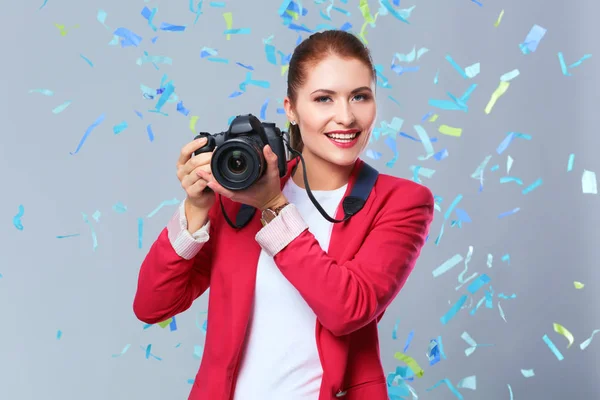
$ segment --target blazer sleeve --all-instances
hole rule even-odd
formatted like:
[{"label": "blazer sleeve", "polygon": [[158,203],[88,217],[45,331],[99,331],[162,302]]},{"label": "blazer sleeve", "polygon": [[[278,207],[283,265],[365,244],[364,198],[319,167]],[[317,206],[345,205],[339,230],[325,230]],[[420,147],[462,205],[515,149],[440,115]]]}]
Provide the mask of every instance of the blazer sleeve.
[{"label": "blazer sleeve", "polygon": [[188,309],[196,298],[203,294],[209,287],[210,283],[214,238],[209,241],[214,225],[214,206],[209,214],[209,221],[201,228],[192,234],[187,231],[187,224],[183,203],[152,245],[141,266],[138,279],[138,283],[133,305],[133,309],[137,318],[146,323],[152,324],[164,321]]},{"label": "blazer sleeve", "polygon": [[429,189],[419,184],[403,189],[401,196],[390,196],[374,225],[354,258],[345,263],[340,263],[323,251],[313,234],[305,228],[299,235],[297,227],[302,225],[301,216],[289,212],[288,221],[279,221],[279,230],[284,231],[283,225],[289,226],[291,231],[297,228],[295,238],[285,245],[281,243],[265,242],[264,247],[280,250],[274,255],[274,261],[284,276],[292,283],[315,313],[321,324],[336,336],[347,335],[367,325],[379,316],[394,299],[403,286],[414,267],[427,235],[434,211],[434,199]]}]

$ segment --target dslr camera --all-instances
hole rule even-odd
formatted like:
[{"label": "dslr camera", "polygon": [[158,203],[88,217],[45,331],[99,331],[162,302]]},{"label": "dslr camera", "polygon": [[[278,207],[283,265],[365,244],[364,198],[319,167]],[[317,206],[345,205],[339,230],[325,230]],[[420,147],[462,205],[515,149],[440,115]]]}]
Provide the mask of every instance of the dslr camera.
[{"label": "dslr camera", "polygon": [[287,133],[282,133],[275,123],[263,122],[251,114],[237,116],[233,119],[227,131],[214,134],[200,132],[194,139],[206,137],[208,142],[202,147],[194,152],[195,155],[214,151],[211,161],[211,171],[217,182],[227,189],[235,191],[243,190],[248,188],[264,175],[268,166],[263,154],[263,148],[268,144],[278,158],[279,177],[283,177],[287,171],[287,153],[284,141],[284,135],[288,141]]}]

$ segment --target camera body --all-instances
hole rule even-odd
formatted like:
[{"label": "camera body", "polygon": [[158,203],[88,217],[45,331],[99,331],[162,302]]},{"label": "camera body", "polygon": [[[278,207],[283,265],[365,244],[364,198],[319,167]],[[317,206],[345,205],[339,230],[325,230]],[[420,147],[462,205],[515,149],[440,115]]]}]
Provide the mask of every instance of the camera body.
[{"label": "camera body", "polygon": [[227,131],[214,134],[200,132],[194,139],[206,137],[208,142],[202,147],[194,152],[194,155],[214,151],[211,161],[211,168],[213,176],[224,188],[235,191],[243,190],[248,188],[264,175],[267,168],[267,164],[263,154],[264,146],[269,145],[278,158],[279,177],[283,177],[287,172],[287,153],[283,137],[288,133],[282,133],[275,123],[263,122],[251,114],[235,116]]}]

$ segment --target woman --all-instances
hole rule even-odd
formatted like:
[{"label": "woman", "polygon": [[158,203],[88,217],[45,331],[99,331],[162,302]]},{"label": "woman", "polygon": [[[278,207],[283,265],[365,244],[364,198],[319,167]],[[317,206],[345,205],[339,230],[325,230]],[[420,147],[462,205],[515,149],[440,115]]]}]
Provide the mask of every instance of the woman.
[{"label": "woman", "polygon": [[[204,144],[204,138],[185,145],[177,164],[178,176],[188,197],[152,246],[141,267],[133,311],[145,323],[158,323],[188,309],[194,300],[210,288],[207,332],[204,355],[189,398],[193,400],[308,400],[349,399],[388,400],[387,389],[379,352],[377,324],[413,269],[433,217],[433,197],[428,189],[410,181],[380,174],[363,209],[345,223],[328,223],[311,203],[304,187],[304,172],[296,158],[288,163],[288,174],[279,179],[276,157],[266,145],[263,153],[268,164],[267,173],[249,189],[232,193],[215,182],[210,171],[210,154],[190,155]],[[358,158],[369,140],[376,116],[375,90],[376,77],[368,49],[352,34],[341,31],[327,31],[310,36],[295,49],[288,71],[288,95],[283,103],[289,120],[292,146],[304,156],[309,186],[327,214],[342,217],[340,202],[351,190],[363,161]],[[226,224],[215,196],[221,196],[226,213],[233,217],[244,203],[259,210],[245,228],[236,230]]]}]

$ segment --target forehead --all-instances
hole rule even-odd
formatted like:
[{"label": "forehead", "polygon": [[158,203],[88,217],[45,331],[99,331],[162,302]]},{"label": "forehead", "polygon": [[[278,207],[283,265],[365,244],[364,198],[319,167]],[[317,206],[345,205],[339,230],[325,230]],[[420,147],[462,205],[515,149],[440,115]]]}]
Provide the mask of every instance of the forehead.
[{"label": "forehead", "polygon": [[334,55],[330,55],[315,64],[307,67],[306,74],[305,89],[312,91],[319,89],[326,89],[340,91],[348,90],[349,91],[362,86],[373,87],[372,73],[368,66],[363,62],[355,58],[344,58]]}]

